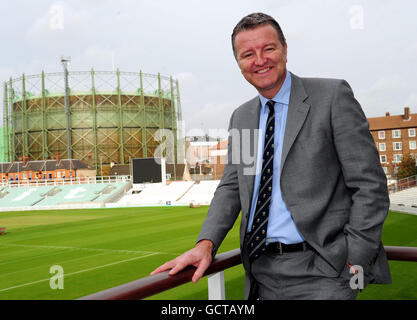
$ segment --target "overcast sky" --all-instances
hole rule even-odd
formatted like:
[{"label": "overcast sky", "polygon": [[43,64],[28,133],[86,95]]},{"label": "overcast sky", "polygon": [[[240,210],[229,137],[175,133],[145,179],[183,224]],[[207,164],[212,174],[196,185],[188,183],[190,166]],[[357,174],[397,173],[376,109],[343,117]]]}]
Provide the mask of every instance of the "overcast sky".
[{"label": "overcast sky", "polygon": [[308,76],[342,78],[348,81],[368,117],[383,116],[387,112],[401,114],[405,106],[409,106],[412,113],[417,113],[417,1],[371,0],[292,0],[203,0],[124,0],[22,1],[17,0],[1,2],[0,32],[2,43],[0,66],[0,80],[5,81],[12,77],[49,72],[63,71],[58,58],[63,55],[71,57],[70,71],[111,70],[114,66],[122,71],[139,71],[172,76],[179,80],[182,108],[186,134],[193,128],[214,129],[227,128],[229,117],[234,109],[257,93],[242,77],[233,56],[230,43],[230,35],[234,26],[244,16],[253,12],[265,12],[275,17],[283,29],[288,45],[288,69],[299,76]]}]

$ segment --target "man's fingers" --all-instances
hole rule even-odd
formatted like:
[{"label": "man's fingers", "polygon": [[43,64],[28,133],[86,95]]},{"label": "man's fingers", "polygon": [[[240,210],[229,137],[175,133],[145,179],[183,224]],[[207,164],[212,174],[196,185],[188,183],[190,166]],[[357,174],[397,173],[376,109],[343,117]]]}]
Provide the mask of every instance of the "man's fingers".
[{"label": "man's fingers", "polygon": [[193,283],[197,283],[200,278],[202,277],[209,266],[211,262],[209,259],[203,259],[199,265],[198,266],[192,278]]},{"label": "man's fingers", "polygon": [[182,270],[188,265],[187,263],[179,262],[172,268],[172,269],[169,273],[169,275],[174,275],[181,271]]},{"label": "man's fingers", "polygon": [[170,262],[167,262],[156,269],[152,272],[151,273],[150,275],[152,275],[171,269],[173,266],[173,261],[168,261]]},{"label": "man's fingers", "polygon": [[152,275],[171,269],[168,275],[174,275],[178,273],[186,267],[190,265],[193,265],[197,267],[197,269],[193,276],[192,282],[197,282],[201,278],[211,262],[211,250],[213,249],[208,246],[201,247],[201,245],[198,247],[196,247],[190,250],[173,260],[167,262],[153,271],[151,274]]}]

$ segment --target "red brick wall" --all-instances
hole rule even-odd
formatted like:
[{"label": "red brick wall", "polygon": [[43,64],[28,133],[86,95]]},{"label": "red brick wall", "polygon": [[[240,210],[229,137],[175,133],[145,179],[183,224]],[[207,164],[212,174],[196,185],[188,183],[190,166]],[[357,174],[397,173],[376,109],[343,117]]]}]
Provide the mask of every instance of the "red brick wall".
[{"label": "red brick wall", "polygon": [[[388,174],[394,176],[394,167],[400,163],[394,163],[394,154],[400,154],[404,157],[409,154],[417,155],[417,149],[413,150],[410,150],[410,141],[415,141],[417,145],[417,136],[413,137],[409,137],[409,128],[403,128],[401,129],[397,129],[401,131],[401,138],[392,138],[392,131],[395,129],[377,130],[370,130],[373,137],[377,147],[380,156],[385,154],[386,158],[386,163],[381,162],[381,165],[386,168]],[[394,142],[402,142],[401,150],[394,150]],[[380,139],[378,135],[378,131],[385,131],[385,139]],[[385,151],[381,151],[380,143],[385,143],[386,149]],[[416,132],[417,135],[417,129],[414,128]]]}]

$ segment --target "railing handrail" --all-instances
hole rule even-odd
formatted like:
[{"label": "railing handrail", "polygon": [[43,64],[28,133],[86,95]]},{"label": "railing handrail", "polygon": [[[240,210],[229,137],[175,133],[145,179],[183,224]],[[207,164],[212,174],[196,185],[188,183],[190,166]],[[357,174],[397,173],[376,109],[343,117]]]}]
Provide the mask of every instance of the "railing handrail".
[{"label": "railing handrail", "polygon": [[413,175],[413,176],[406,177],[398,180],[398,184],[402,184],[405,180],[407,182],[412,179],[417,180],[417,175]]},{"label": "railing handrail", "polygon": [[[168,275],[169,271],[162,272],[158,274],[139,279],[131,282],[96,293],[81,298],[78,300],[127,300],[142,299],[191,281],[193,275],[196,267],[187,267],[187,268],[174,276]],[[241,264],[240,249],[235,249],[230,251],[223,253],[217,255],[210,266],[206,271],[204,275],[205,276],[219,272],[231,267]]]},{"label": "railing handrail", "polygon": [[[146,277],[118,286],[80,298],[79,300],[133,300],[142,299],[189,282],[190,283],[196,267],[188,267],[174,276],[170,276],[167,271],[151,276]],[[203,275],[206,276],[219,272],[237,265],[241,264],[240,249],[235,249],[230,251],[223,253],[217,255],[210,266]],[[417,262],[417,247],[384,246],[386,253],[389,260]]]},{"label": "railing handrail", "polygon": [[388,260],[402,261],[417,262],[417,247],[413,247],[393,246],[384,246],[384,248],[386,252]]}]

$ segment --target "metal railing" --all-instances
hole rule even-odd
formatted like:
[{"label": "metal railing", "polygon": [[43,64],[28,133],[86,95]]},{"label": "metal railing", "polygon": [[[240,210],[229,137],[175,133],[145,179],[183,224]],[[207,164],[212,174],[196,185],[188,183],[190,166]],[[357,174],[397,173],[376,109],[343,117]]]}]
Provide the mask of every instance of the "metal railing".
[{"label": "metal railing", "polygon": [[[193,267],[187,267],[186,269],[174,276],[169,276],[168,271],[134,281],[96,293],[81,298],[78,300],[133,300],[142,299],[160,293],[191,281],[195,268]],[[240,249],[236,249],[217,255],[203,276],[208,276],[209,296],[210,300],[215,299],[220,300],[225,299],[224,290],[224,270],[235,266],[241,264]],[[417,247],[384,246],[388,260],[417,262]]]},{"label": "metal railing", "polygon": [[70,185],[83,184],[113,183],[118,182],[122,182],[131,180],[131,176],[98,176],[94,177],[74,177],[64,178],[42,179],[33,179],[11,180],[4,180],[0,182],[0,187],[4,187],[8,188],[19,187],[34,186],[32,187],[45,186]]},{"label": "metal railing", "polygon": [[389,185],[388,188],[389,193],[399,192],[400,191],[404,190],[417,186],[417,175],[415,175],[413,176],[407,177],[399,180]]},{"label": "metal railing", "polygon": [[412,176],[398,180],[398,182],[396,185],[396,191],[399,191],[407,189],[413,187],[417,186],[417,175],[413,175],[415,176]]}]

